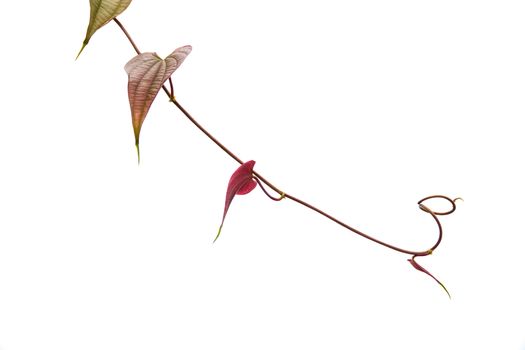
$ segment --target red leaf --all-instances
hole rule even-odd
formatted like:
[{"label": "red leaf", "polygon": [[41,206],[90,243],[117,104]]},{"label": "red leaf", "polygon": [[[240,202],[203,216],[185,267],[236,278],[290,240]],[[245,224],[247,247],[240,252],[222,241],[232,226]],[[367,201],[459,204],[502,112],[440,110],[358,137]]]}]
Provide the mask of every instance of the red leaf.
[{"label": "red leaf", "polygon": [[407,259],[415,269],[424,273],[428,275],[436,281],[445,291],[448,295],[450,299],[451,297],[451,296],[444,284],[442,283],[427,270],[420,265],[415,261],[415,256],[411,258],[413,259]]},{"label": "red leaf", "polygon": [[178,48],[165,59],[161,59],[156,53],[143,53],[138,55],[132,59],[126,64],[125,69],[128,74],[129,79],[128,86],[128,94],[132,116],[132,120],[135,136],[135,142],[138,150],[140,130],[152,103],[164,83],[182,63],[192,50],[190,45]]},{"label": "red leaf", "polygon": [[227,213],[231,203],[236,194],[241,195],[247,194],[253,190],[256,187],[257,183],[253,178],[253,168],[255,164],[255,161],[251,160],[244,163],[232,174],[228,184],[225,202],[223,217],[219,230],[214,242],[218,239]]}]

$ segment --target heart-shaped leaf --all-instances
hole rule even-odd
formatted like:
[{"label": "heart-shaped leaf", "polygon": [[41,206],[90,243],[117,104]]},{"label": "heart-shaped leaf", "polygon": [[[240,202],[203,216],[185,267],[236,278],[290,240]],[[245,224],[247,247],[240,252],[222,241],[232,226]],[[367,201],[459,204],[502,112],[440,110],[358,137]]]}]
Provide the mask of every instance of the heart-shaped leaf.
[{"label": "heart-shaped leaf", "polygon": [[442,282],[441,282],[428,271],[415,261],[415,256],[411,258],[413,259],[408,259],[408,260],[415,269],[424,273],[428,275],[436,281],[445,291],[448,295],[450,299],[451,297],[451,296],[447,289]]},{"label": "heart-shaped leaf", "polygon": [[188,45],[178,48],[165,59],[161,59],[156,53],[143,53],[136,56],[125,65],[125,69],[128,74],[128,95],[130,104],[137,151],[139,150],[139,139],[140,131],[151,105],[164,83],[182,63],[191,51],[192,47]]},{"label": "heart-shaped leaf", "polygon": [[253,177],[253,168],[255,164],[255,161],[251,160],[242,164],[232,175],[230,179],[228,184],[225,202],[223,217],[219,230],[214,242],[218,239],[222,229],[226,215],[235,195],[242,195],[247,194],[255,188],[257,184]]},{"label": "heart-shaped leaf", "polygon": [[90,0],[90,19],[85,38],[82,47],[78,53],[77,58],[79,57],[83,50],[89,42],[94,33],[119,15],[128,7],[132,0]]}]

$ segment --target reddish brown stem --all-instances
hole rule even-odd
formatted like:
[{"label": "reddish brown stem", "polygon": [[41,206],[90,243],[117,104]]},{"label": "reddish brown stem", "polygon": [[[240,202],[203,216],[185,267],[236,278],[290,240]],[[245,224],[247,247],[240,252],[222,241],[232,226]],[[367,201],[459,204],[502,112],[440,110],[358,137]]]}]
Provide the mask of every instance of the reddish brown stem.
[{"label": "reddish brown stem", "polygon": [[[314,206],[294,196],[284,192],[267,180],[260,174],[254,171],[253,173],[256,180],[267,196],[274,200],[278,201],[287,198],[309,209],[314,211],[345,228],[371,241],[401,253],[412,255],[413,257],[420,256],[425,256],[431,254],[441,243],[443,232],[441,224],[437,216],[440,215],[447,215],[453,213],[456,209],[455,201],[445,196],[439,195],[430,196],[422,199],[418,202],[420,209],[431,215],[435,221],[438,227],[438,238],[435,244],[429,249],[422,251],[413,251],[401,248],[382,241],[354,228]],[[187,118],[191,122],[213,142],[238,163],[243,165],[243,161],[219,141],[192,117],[190,113],[173,97],[173,85],[170,77],[170,91],[165,85],[162,88],[172,102]],[[445,212],[435,212],[421,203],[431,198],[439,198],[447,200],[452,205],[451,209]],[[136,52],[140,55],[140,51],[127,31],[120,21],[115,18],[114,20],[124,33]],[[269,194],[265,188],[261,185],[261,181],[274,191],[281,197],[275,197]]]},{"label": "reddish brown stem", "polygon": [[142,54],[125,28],[120,21],[116,18],[113,18],[114,22],[118,25],[125,35],[133,47],[137,54]]},{"label": "reddish brown stem", "polygon": [[174,92],[174,88],[172,79],[170,76],[169,80],[170,90],[169,96],[170,94],[170,100],[175,100]]},{"label": "reddish brown stem", "polygon": [[280,201],[285,198],[286,198],[286,195],[284,193],[280,193],[280,195],[279,197],[275,197],[270,194],[263,185],[261,179],[255,176],[254,178],[263,192],[271,199],[275,201]]}]

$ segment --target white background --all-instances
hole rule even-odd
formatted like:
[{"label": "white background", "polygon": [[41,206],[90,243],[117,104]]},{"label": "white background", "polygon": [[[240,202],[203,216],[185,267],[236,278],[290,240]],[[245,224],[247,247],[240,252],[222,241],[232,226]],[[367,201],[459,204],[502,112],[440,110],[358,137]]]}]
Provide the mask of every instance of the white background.
[{"label": "white background", "polygon": [[434,255],[418,260],[444,282],[452,294],[452,301],[432,279],[413,269],[402,255],[365,240],[288,200],[275,204],[259,190],[234,199],[220,239],[212,245],[222,214],[226,185],[237,164],[207,139],[160,95],[151,109],[141,135],[142,163],[137,166],[123,66],[135,53],[114,22],[97,32],[78,60],[74,59],[82,43],[89,16],[89,1],[9,1],[0,11],[0,350],[51,349],[113,349],[525,349],[523,178],[525,67],[525,6],[522,1],[283,1],[135,0],[120,18],[143,51],[156,51],[163,57],[181,45],[192,44],[194,50],[174,76],[178,101],[243,160],[256,159],[256,170],[283,189],[384,240],[410,249],[427,250],[437,237],[432,218],[418,210],[416,202],[429,194],[464,197],[456,213],[441,219],[446,233]]}]

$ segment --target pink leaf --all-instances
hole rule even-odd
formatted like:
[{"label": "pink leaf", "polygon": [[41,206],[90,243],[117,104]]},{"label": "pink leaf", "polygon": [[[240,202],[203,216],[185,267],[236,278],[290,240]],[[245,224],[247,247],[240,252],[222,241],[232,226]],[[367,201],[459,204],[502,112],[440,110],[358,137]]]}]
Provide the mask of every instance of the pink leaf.
[{"label": "pink leaf", "polygon": [[411,258],[413,259],[408,259],[408,260],[416,270],[420,271],[428,275],[436,281],[445,291],[448,295],[450,299],[451,297],[451,296],[444,284],[442,283],[428,271],[420,265],[415,261],[415,256]]},{"label": "pink leaf", "polygon": [[165,59],[161,59],[156,53],[143,53],[138,55],[132,59],[126,64],[125,69],[128,74],[128,95],[130,104],[137,151],[139,150],[139,139],[140,131],[151,105],[164,83],[182,63],[192,50],[190,45],[178,48]]},{"label": "pink leaf", "polygon": [[241,195],[247,194],[253,190],[256,187],[257,183],[253,178],[253,168],[256,162],[252,160],[242,164],[232,175],[230,179],[228,184],[225,202],[223,217],[219,230],[214,242],[218,239],[227,213],[231,203],[236,194]]}]

